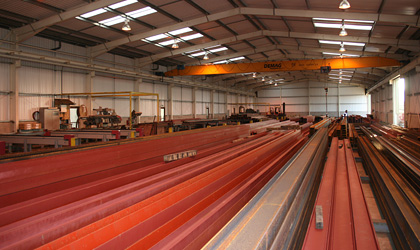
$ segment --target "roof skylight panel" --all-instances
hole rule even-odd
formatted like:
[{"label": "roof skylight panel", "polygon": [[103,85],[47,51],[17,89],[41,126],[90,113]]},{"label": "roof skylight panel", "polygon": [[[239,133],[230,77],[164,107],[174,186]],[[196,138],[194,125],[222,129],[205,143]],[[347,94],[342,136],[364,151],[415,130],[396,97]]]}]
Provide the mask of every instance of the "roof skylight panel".
[{"label": "roof skylight panel", "polygon": [[[112,9],[116,9],[132,4],[137,2],[137,0],[126,0],[109,6],[108,7]],[[80,16],[84,18],[89,18],[103,13],[107,12],[104,8],[100,8],[81,15]]]},{"label": "roof skylight panel", "polygon": [[106,12],[106,10],[101,8],[102,9],[98,9],[81,15],[80,16],[84,18],[88,18],[101,14]]},{"label": "roof skylight panel", "polygon": [[194,30],[190,29],[192,28],[186,27],[184,28],[183,28],[176,30],[168,32],[170,34],[176,36],[174,35],[178,35],[181,34],[186,33]]},{"label": "roof skylight panel", "polygon": [[120,2],[107,6],[113,9],[117,9],[125,6],[133,4],[139,1],[135,0],[126,0],[121,2]]},{"label": "roof skylight panel", "polygon": [[211,53],[217,53],[218,52],[227,50],[229,48],[223,47],[220,48],[209,50]]},{"label": "roof skylight panel", "polygon": [[199,33],[196,33],[194,34],[182,37],[180,38],[185,41],[190,40],[192,40],[198,38],[203,37],[203,35]]},{"label": "roof skylight panel", "polygon": [[[146,7],[141,9],[140,9],[124,14],[132,18],[136,18],[154,13],[157,11],[155,10],[150,7]],[[104,25],[111,26],[120,23],[124,22],[126,18],[125,17],[124,15],[121,15],[117,16],[100,21],[99,22],[99,23]]]},{"label": "roof skylight panel", "polygon": [[156,10],[150,7],[146,7],[130,12],[126,13],[126,15],[132,17],[132,18],[136,18],[148,15],[157,12]]},{"label": "roof skylight panel", "polygon": [[[328,44],[342,45],[341,44],[342,42],[340,41],[335,41],[323,40],[319,40],[319,43]],[[348,42],[345,42],[344,40],[343,44],[345,45],[352,46],[361,46],[361,47],[365,46],[365,43]]]},{"label": "roof skylight panel", "polygon": [[215,64],[219,64],[228,63],[228,61],[226,60],[222,60],[224,61],[219,61],[212,63]]},{"label": "roof skylight panel", "polygon": [[[188,36],[180,37],[181,40],[185,41],[195,39],[201,37],[203,37],[203,35],[199,33],[196,33]],[[180,42],[179,41],[175,39],[170,39],[172,40],[166,40],[168,41],[161,42],[155,45],[160,45],[165,46],[170,45],[176,42]]]},{"label": "roof skylight panel", "polygon": [[246,59],[244,58],[246,57],[242,56],[240,57],[239,57],[228,59],[230,61],[234,61]]}]

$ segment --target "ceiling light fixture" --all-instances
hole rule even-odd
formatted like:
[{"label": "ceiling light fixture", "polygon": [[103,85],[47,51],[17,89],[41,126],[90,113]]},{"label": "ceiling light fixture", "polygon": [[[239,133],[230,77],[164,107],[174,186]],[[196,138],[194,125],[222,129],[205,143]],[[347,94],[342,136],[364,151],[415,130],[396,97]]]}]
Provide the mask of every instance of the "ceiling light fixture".
[{"label": "ceiling light fixture", "polygon": [[346,0],[342,0],[340,4],[339,5],[339,9],[349,9],[351,7],[350,3]]},{"label": "ceiling light fixture", "polygon": [[124,25],[122,26],[122,30],[125,31],[131,31],[131,28],[129,24],[128,25],[129,21],[128,19],[125,19]]},{"label": "ceiling light fixture", "polygon": [[209,58],[208,53],[206,52],[203,58],[203,60],[208,60]]},{"label": "ceiling light fixture", "polygon": [[344,23],[343,24],[341,27],[341,30],[339,34],[339,36],[343,37],[348,35],[347,31],[345,30]]},{"label": "ceiling light fixture", "polygon": [[178,37],[176,40],[175,38],[173,45],[172,43],[172,48],[175,49],[179,48],[178,41],[179,43]]},{"label": "ceiling light fixture", "polygon": [[344,47],[344,43],[340,43],[342,44],[339,46],[341,46],[339,50],[339,52],[345,52],[346,50]]},{"label": "ceiling light fixture", "polygon": [[272,84],[274,82],[271,80],[270,79],[269,84]]},{"label": "ceiling light fixture", "polygon": [[339,84],[343,83],[342,82],[342,80],[339,80]]},{"label": "ceiling light fixture", "polygon": [[276,86],[279,84],[275,83],[275,87]]},{"label": "ceiling light fixture", "polygon": [[263,75],[262,80],[263,83],[265,81],[265,77]]},{"label": "ceiling light fixture", "polygon": [[256,72],[253,72],[253,78],[256,78]]}]

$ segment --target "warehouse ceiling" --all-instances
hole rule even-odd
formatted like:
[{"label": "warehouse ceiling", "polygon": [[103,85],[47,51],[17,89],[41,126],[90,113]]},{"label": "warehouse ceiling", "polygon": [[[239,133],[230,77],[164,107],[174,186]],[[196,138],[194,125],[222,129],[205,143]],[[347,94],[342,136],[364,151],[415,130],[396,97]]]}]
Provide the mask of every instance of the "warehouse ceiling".
[{"label": "warehouse ceiling", "polygon": [[[74,44],[89,47],[94,57],[108,52],[137,59],[139,66],[146,67],[157,64],[173,69],[180,66],[257,62],[331,58],[379,56],[398,60],[404,64],[417,57],[420,52],[420,0],[349,0],[351,8],[344,10],[338,8],[341,0],[155,0],[68,0],[64,1],[48,0],[3,0],[0,11],[0,27],[12,29],[17,36],[18,43],[36,35]],[[318,71],[262,72],[218,75],[214,76],[188,76],[196,81],[201,81],[236,88],[257,90],[302,81],[337,82],[357,84],[367,87],[374,84],[392,71],[392,67],[371,67],[353,69],[333,70],[328,74],[322,74]],[[338,36],[343,26],[348,36]],[[121,29],[128,24],[132,30],[126,31]],[[345,51],[338,51],[343,47]]]}]

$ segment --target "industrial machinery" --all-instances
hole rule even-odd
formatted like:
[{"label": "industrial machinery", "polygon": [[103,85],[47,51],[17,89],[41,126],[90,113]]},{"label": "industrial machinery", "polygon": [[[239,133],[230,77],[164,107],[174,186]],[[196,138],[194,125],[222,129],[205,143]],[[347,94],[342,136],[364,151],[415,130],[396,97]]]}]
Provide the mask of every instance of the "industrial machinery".
[{"label": "industrial machinery", "polygon": [[118,124],[122,122],[122,118],[116,114],[114,109],[106,108],[99,107],[98,109],[94,109],[97,113],[96,115],[92,115],[85,117],[81,117],[81,119],[85,119],[84,124],[87,126],[105,127],[113,127]]}]

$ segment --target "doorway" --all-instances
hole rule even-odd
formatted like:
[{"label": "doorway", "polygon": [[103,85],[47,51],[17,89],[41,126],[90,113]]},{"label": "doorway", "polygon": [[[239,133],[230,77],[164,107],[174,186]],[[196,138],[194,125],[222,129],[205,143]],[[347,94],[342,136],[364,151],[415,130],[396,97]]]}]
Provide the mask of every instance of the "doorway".
[{"label": "doorway", "polygon": [[160,121],[165,121],[165,117],[166,113],[165,111],[165,107],[161,107],[160,110]]}]

